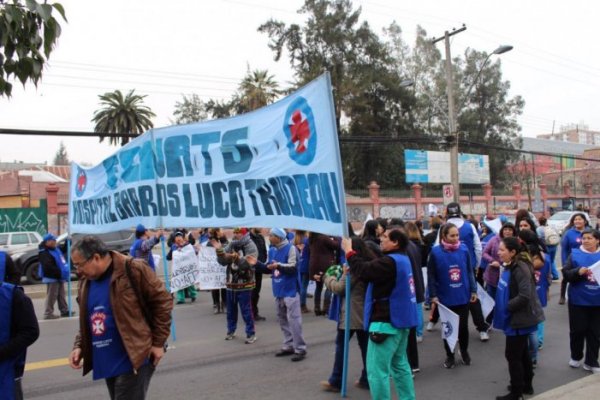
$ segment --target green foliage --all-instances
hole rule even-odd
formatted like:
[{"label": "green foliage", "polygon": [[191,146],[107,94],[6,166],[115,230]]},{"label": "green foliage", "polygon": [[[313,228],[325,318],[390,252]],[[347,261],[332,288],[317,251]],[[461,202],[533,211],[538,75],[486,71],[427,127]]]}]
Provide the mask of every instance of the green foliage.
[{"label": "green foliage", "polygon": [[174,115],[176,124],[187,124],[204,120],[207,118],[207,112],[205,103],[200,98],[197,94],[192,94],[190,97],[183,95],[183,101],[175,103],[175,110],[173,114]]},{"label": "green foliage", "polygon": [[121,134],[140,134],[153,127],[151,120],[155,115],[150,108],[143,104],[143,99],[147,96],[134,94],[134,90],[132,90],[124,97],[120,90],[112,91],[99,96],[100,101],[102,108],[94,112],[94,116],[92,120],[95,124],[94,132],[100,133],[100,142],[102,142],[106,136],[101,134],[109,133],[109,143],[112,145],[117,145],[120,138],[120,144],[124,145],[128,143],[130,138]]},{"label": "green foliage", "polygon": [[66,149],[66,148],[63,142],[61,140],[59,148],[56,153],[53,161],[53,165],[69,165],[70,163]]},{"label": "green foliage", "polygon": [[65,11],[62,5],[58,3],[49,4],[45,2],[42,4],[32,0],[21,1],[13,0],[9,2],[0,1],[0,96],[11,96],[13,84],[8,82],[16,78],[24,85],[28,80],[37,85],[42,76],[43,67],[54,48],[61,33],[61,27],[54,15],[56,11],[66,21]]}]

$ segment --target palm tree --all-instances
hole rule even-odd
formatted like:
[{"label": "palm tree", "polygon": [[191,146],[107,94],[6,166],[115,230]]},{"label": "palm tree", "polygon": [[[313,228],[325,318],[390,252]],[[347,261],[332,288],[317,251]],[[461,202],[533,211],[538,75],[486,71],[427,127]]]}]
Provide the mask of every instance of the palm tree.
[{"label": "palm tree", "polygon": [[239,87],[240,102],[244,111],[251,111],[257,109],[273,102],[281,94],[278,83],[274,79],[274,75],[269,75],[267,70],[258,70],[250,71],[249,68]]},{"label": "palm tree", "polygon": [[102,108],[94,112],[94,116],[92,120],[95,124],[94,132],[100,133],[100,142],[102,142],[106,136],[101,134],[109,133],[113,135],[108,136],[111,145],[117,145],[120,137],[121,145],[125,145],[129,142],[130,138],[126,136],[120,136],[120,134],[140,134],[153,127],[151,118],[156,116],[148,106],[143,105],[143,99],[147,96],[134,94],[134,90],[132,90],[124,97],[120,90],[112,91],[99,96]]}]

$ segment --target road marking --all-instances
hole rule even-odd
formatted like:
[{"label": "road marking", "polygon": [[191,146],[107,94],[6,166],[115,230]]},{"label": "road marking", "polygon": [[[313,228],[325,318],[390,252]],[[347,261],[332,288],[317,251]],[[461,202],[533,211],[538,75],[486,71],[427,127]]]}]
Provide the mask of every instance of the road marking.
[{"label": "road marking", "polygon": [[29,363],[25,364],[25,371],[31,371],[41,369],[70,365],[67,357],[62,358],[42,361]]}]

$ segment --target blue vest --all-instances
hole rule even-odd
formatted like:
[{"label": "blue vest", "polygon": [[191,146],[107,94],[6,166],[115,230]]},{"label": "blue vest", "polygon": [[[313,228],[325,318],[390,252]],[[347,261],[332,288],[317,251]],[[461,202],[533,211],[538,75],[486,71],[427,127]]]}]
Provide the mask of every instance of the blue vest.
[{"label": "blue vest", "polygon": [[[272,283],[272,289],[274,297],[278,298],[291,297],[295,297],[301,287],[298,268],[296,268],[296,274],[285,274],[277,270],[271,271]],[[280,249],[273,246],[269,249],[267,265],[274,261],[282,263],[287,263],[290,249],[292,248],[292,244],[289,243]]]},{"label": "blue vest", "polygon": [[[496,234],[494,233],[489,233],[481,240],[482,248],[485,248],[487,244],[492,238],[496,236]],[[488,264],[488,261],[484,258],[482,256],[479,267],[483,270],[485,270]]]},{"label": "blue vest", "polygon": [[2,251],[0,251],[0,282],[2,282],[5,280],[6,274],[6,253]]},{"label": "blue vest", "polygon": [[[4,282],[0,282],[0,344],[4,345],[6,343],[10,340],[10,332],[12,308],[12,302],[15,286]],[[13,359],[0,361],[0,392],[5,399],[9,400],[14,400],[15,370],[17,360]]]},{"label": "blue vest", "polygon": [[434,257],[435,267],[437,296],[443,305],[448,306],[464,305],[469,303],[471,292],[469,276],[473,272],[469,266],[469,252],[463,243],[457,251],[445,251],[441,245],[433,247],[430,257]]},{"label": "blue vest", "polygon": [[364,330],[368,332],[374,302],[378,300],[389,300],[390,320],[391,325],[398,329],[403,329],[415,327],[418,323],[417,316],[416,292],[410,260],[407,255],[399,254],[390,254],[389,256],[395,261],[396,271],[396,278],[395,285],[388,299],[373,299],[373,283],[368,284],[365,296],[364,315]]},{"label": "blue vest", "polygon": [[541,269],[534,271],[534,275],[536,284],[536,291],[542,307],[546,307],[547,303],[547,291],[549,286],[548,279],[548,275],[551,268],[551,263],[550,256],[546,254],[544,265]]},{"label": "blue vest", "polygon": [[471,260],[471,264],[474,268],[477,264],[476,256],[474,248],[474,237],[473,228],[472,224],[468,221],[464,221],[464,223],[459,230],[459,237],[461,241],[466,247],[469,253]]},{"label": "blue vest", "polygon": [[52,278],[46,277],[43,274],[43,269],[40,262],[39,270],[39,274],[42,278],[42,283],[53,283],[63,281],[67,281],[69,278],[70,270],[67,264],[61,251],[57,248],[52,249],[46,248],[39,252],[46,251],[55,259],[56,264],[61,271],[61,278],[60,280]]},{"label": "blue vest", "polygon": [[147,262],[154,272],[155,268],[154,259],[152,255],[152,251],[149,251],[146,257],[143,257],[143,253],[138,255],[138,253],[142,253],[141,248],[141,246],[144,241],[145,240],[141,238],[135,240],[130,249],[130,255],[135,258],[140,258]]},{"label": "blue vest", "polygon": [[[569,295],[569,303],[574,305],[583,306],[600,306],[600,287],[591,274],[586,276],[587,279],[578,281],[574,283],[570,283],[568,291]],[[589,267],[600,260],[600,253],[588,253],[584,252],[579,249],[573,249],[571,253],[571,259],[574,270],[583,267]]]},{"label": "blue vest", "polygon": [[578,231],[573,227],[564,233],[563,239],[561,241],[561,261],[564,266],[570,254],[571,254],[572,250],[577,249],[581,246],[582,242],[581,243],[582,232]]},{"label": "blue vest", "polygon": [[508,305],[510,298],[510,289],[509,284],[511,277],[511,270],[505,270],[500,277],[496,293],[493,323],[495,329],[503,330],[506,336],[510,336],[525,335],[537,331],[537,324],[530,327],[515,330],[510,326],[511,314],[508,310]]}]

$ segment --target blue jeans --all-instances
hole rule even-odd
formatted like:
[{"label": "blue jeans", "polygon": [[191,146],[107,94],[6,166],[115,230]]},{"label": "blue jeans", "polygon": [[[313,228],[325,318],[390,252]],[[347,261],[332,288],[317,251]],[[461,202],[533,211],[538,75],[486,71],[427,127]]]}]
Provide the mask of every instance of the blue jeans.
[{"label": "blue jeans", "polygon": [[255,334],[254,319],[251,302],[252,290],[234,291],[228,290],[226,291],[227,301],[227,333],[233,333],[236,331],[238,318],[238,305],[239,303],[239,308],[246,326],[246,335],[249,337]]},{"label": "blue jeans", "polygon": [[556,265],[555,260],[557,249],[558,246],[556,245],[553,246],[547,245],[548,255],[550,256],[551,262],[551,270],[552,278],[555,279],[559,279],[559,274]]},{"label": "blue jeans", "polygon": [[422,338],[423,334],[423,303],[417,303],[417,318],[416,335],[417,337],[421,336]]},{"label": "blue jeans", "polygon": [[[487,293],[495,300],[496,297],[497,287],[491,285],[486,283],[486,287],[485,288]],[[486,323],[487,321],[491,326],[491,324],[493,320],[494,310],[492,310],[486,319]]]},{"label": "blue jeans", "polygon": [[[343,368],[344,338],[345,330],[339,328],[337,331],[335,346],[336,344],[333,369],[330,377],[328,381],[334,387],[341,388]],[[368,382],[366,370],[366,361],[368,342],[368,332],[361,330],[350,330],[350,339],[356,333],[358,344],[361,352],[363,367],[359,381],[363,385],[368,386]]]},{"label": "blue jeans", "polygon": [[538,346],[543,346],[544,340],[544,322],[542,322],[538,324],[537,336],[538,342]]},{"label": "blue jeans", "polygon": [[301,282],[300,301],[301,307],[305,307],[306,305],[307,293],[307,289],[309,281],[309,276],[308,272],[306,273],[301,273],[300,276]]},{"label": "blue jeans", "polygon": [[528,342],[529,354],[532,361],[537,361],[538,345],[538,331],[533,331],[535,332],[531,332],[528,336]]}]

